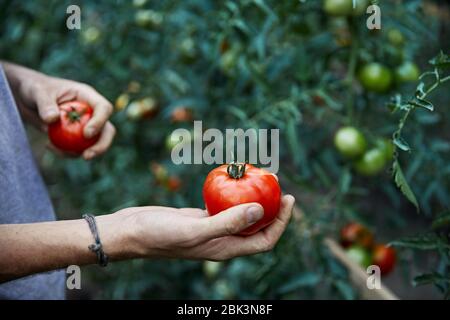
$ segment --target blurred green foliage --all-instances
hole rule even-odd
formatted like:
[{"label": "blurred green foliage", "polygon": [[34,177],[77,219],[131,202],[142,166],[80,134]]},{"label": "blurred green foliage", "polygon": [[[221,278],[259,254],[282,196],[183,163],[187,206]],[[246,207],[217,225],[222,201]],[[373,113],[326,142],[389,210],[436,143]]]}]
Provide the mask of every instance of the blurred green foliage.
[{"label": "blurred green foliage", "polygon": [[[281,180],[286,188],[295,195],[305,214],[294,220],[273,253],[238,259],[220,264],[182,261],[134,261],[118,263],[103,272],[91,272],[95,297],[119,298],[357,298],[358,294],[349,282],[347,271],[331,255],[321,241],[326,236],[333,236],[346,221],[357,220],[371,226],[385,242],[415,235],[404,228],[416,217],[416,211],[395,187],[388,164],[383,172],[371,178],[354,173],[352,162],[342,158],[333,146],[333,135],[343,125],[355,126],[362,131],[371,148],[382,138],[390,138],[397,129],[400,112],[391,113],[388,103],[395,94],[412,97],[418,82],[394,83],[387,93],[367,92],[357,80],[358,71],[367,63],[378,62],[393,71],[404,62],[415,61],[421,70],[428,69],[427,62],[441,50],[449,50],[445,17],[433,1],[382,1],[382,30],[366,29],[366,16],[332,17],[323,12],[322,1],[292,1],[258,0],[224,1],[191,0],[183,1],[75,1],[82,9],[82,30],[66,29],[66,8],[74,1],[12,1],[0,0],[0,58],[23,64],[49,74],[89,83],[117,105],[112,120],[119,131],[114,145],[107,155],[91,163],[80,160],[62,160],[50,153],[44,154],[42,164],[58,213],[74,207],[77,218],[84,212],[109,213],[124,207],[141,205],[202,206],[201,189],[204,178],[211,166],[174,166],[165,139],[178,126],[191,127],[193,122],[175,123],[171,120],[172,111],[181,106],[192,109],[194,119],[202,119],[203,127],[228,128],[280,128]],[[416,110],[402,131],[402,139],[413,152],[398,152],[395,162],[403,167],[404,181],[409,183],[426,218],[420,228],[424,233],[432,229],[426,222],[449,207],[450,172],[447,106],[449,95],[448,87],[434,91],[429,98],[435,106],[435,111]],[[431,248],[442,256],[432,274],[417,279],[416,283],[436,283],[443,292],[449,292],[448,227],[439,229],[442,246]],[[153,118],[130,112],[131,103],[150,98],[157,102],[159,113]],[[174,192],[159,183],[154,164],[161,165],[172,176],[181,179],[181,188]],[[401,259],[407,267],[413,260],[408,253]]]}]

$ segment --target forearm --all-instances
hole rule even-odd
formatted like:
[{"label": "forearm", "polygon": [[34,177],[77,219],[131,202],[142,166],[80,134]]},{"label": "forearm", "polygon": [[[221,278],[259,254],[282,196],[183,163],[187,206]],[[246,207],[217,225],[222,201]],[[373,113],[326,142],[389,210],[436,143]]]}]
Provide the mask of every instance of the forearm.
[{"label": "forearm", "polygon": [[8,62],[0,61],[2,64],[4,70],[9,83],[13,92],[16,94],[20,91],[22,82],[25,80],[30,80],[39,81],[40,78],[46,77],[46,75],[28,68]]},{"label": "forearm", "polygon": [[[28,275],[62,268],[72,265],[84,265],[96,263],[96,255],[87,248],[94,242],[92,234],[85,219],[65,221],[23,224],[0,225],[0,283]],[[109,256],[110,260],[120,260],[139,256],[134,248],[132,236],[133,220],[129,215],[112,214],[96,217],[97,226],[105,253]]]}]

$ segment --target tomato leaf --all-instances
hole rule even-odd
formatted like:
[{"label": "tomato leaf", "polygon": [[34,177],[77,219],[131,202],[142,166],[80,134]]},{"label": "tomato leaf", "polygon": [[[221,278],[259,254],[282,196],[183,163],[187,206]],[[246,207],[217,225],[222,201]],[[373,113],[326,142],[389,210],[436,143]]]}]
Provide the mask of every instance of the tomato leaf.
[{"label": "tomato leaf", "polygon": [[313,286],[317,285],[321,280],[321,276],[319,274],[311,272],[306,272],[292,278],[284,285],[279,288],[278,293],[283,294],[288,293],[300,288],[304,287]]},{"label": "tomato leaf", "polygon": [[450,211],[447,211],[441,214],[433,220],[432,224],[432,228],[434,229],[449,225],[450,225]]},{"label": "tomato leaf", "polygon": [[430,60],[429,63],[434,66],[439,67],[450,67],[450,55],[445,54],[441,51],[438,55]]},{"label": "tomato leaf", "polygon": [[436,250],[444,248],[450,248],[450,246],[444,239],[440,237],[435,234],[424,234],[426,235],[421,235],[413,237],[409,237],[397,240],[390,242],[390,245],[397,247],[401,247],[410,249],[425,250]]},{"label": "tomato leaf", "polygon": [[405,177],[398,161],[395,161],[393,165],[393,169],[394,179],[397,186],[409,201],[416,207],[417,211],[420,211],[418,202]]},{"label": "tomato leaf", "polygon": [[418,276],[416,276],[413,280],[413,286],[418,286],[430,284],[434,284],[442,282],[445,282],[450,283],[450,279],[445,277],[441,274],[436,272],[431,272],[433,273],[422,274]]},{"label": "tomato leaf", "polygon": [[405,140],[398,136],[395,136],[393,142],[397,147],[404,151],[410,151],[410,148],[408,144]]},{"label": "tomato leaf", "polygon": [[432,103],[426,100],[417,97],[407,102],[409,104],[416,107],[424,108],[430,111],[434,111],[434,107]]}]

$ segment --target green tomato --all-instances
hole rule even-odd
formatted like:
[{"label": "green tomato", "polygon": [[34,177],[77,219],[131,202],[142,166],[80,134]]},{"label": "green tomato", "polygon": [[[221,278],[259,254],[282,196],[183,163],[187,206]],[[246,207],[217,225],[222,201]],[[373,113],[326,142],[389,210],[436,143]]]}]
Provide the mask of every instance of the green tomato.
[{"label": "green tomato", "polygon": [[360,246],[356,245],[349,247],[346,251],[347,256],[353,261],[363,267],[366,268],[372,264],[372,259],[371,255],[367,250]]},{"label": "green tomato", "polygon": [[384,168],[386,164],[386,157],[385,150],[377,148],[369,150],[365,153],[364,153],[362,157],[355,162],[354,166],[356,171],[360,174],[366,176],[372,176],[377,174],[381,172]]},{"label": "green tomato", "polygon": [[399,46],[399,47],[403,45],[405,41],[405,39],[402,33],[397,29],[390,29],[387,34],[388,42],[395,46]]},{"label": "green tomato", "polygon": [[225,52],[221,57],[220,62],[220,66],[223,72],[227,75],[232,75],[234,72],[238,62],[239,57],[239,53],[236,49],[232,49]]},{"label": "green tomato", "polygon": [[324,0],[323,4],[323,8],[326,13],[330,15],[337,16],[341,16],[362,15],[366,11],[368,4],[368,0],[355,0],[355,7],[353,7],[353,0]]},{"label": "green tomato", "polygon": [[348,126],[350,127],[344,127],[339,129],[336,133],[334,138],[334,142],[335,146],[340,153],[344,156],[350,158],[358,157],[365,152],[367,145],[366,139],[362,133],[358,129]]},{"label": "green tomato", "polygon": [[376,147],[384,151],[386,161],[388,162],[392,160],[394,155],[394,152],[395,148],[393,142],[389,139],[378,139],[376,142]]},{"label": "green tomato", "polygon": [[221,270],[223,266],[223,262],[207,261],[206,260],[203,264],[203,270],[206,277],[210,279],[216,277],[219,273]]},{"label": "green tomato", "polygon": [[389,68],[379,63],[370,63],[363,66],[360,70],[358,76],[361,83],[366,90],[380,93],[385,92],[390,88],[392,83],[393,77],[392,73]]},{"label": "green tomato", "polygon": [[420,71],[416,64],[410,61],[407,61],[402,64],[396,68],[395,73],[395,77],[397,82],[400,83],[410,82],[414,82],[418,80],[420,75]]},{"label": "green tomato", "polygon": [[156,27],[154,28],[159,27],[162,23],[164,18],[162,14],[162,13],[154,11],[155,10],[146,10],[140,9],[136,12],[135,17],[135,21],[138,26],[145,28]]},{"label": "green tomato", "polygon": [[97,42],[101,35],[101,34],[100,30],[97,27],[91,26],[83,30],[82,35],[83,42],[87,44],[92,44],[96,42]]}]

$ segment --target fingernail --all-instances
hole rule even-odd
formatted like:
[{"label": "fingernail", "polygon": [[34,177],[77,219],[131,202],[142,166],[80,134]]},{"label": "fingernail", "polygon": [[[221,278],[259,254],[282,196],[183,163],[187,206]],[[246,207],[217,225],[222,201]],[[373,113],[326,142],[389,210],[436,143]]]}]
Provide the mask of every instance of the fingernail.
[{"label": "fingernail", "polygon": [[57,111],[53,110],[48,110],[50,111],[47,111],[44,115],[45,118],[49,120],[52,120],[58,117],[59,113]]},{"label": "fingernail", "polygon": [[264,213],[263,212],[262,208],[257,206],[253,206],[249,208],[248,208],[246,212],[247,219],[247,223],[249,224],[253,224],[262,218]]}]

